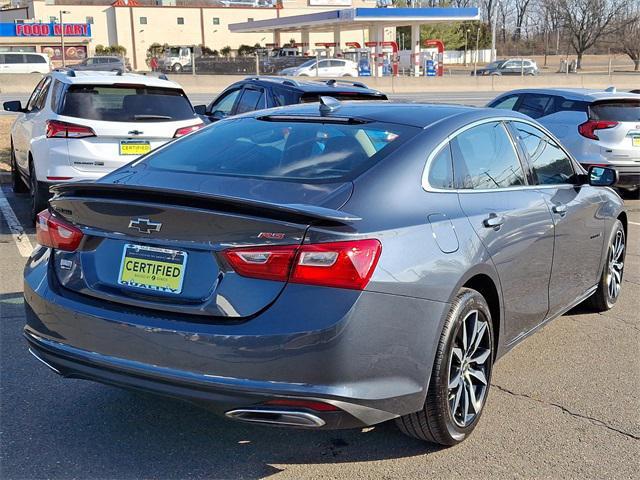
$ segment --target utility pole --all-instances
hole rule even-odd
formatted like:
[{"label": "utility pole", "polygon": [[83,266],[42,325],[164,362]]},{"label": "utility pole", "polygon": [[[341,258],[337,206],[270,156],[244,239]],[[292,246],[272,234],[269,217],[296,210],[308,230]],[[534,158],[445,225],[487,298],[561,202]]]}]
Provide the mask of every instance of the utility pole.
[{"label": "utility pole", "polygon": [[66,67],[65,49],[64,36],[64,31],[63,14],[69,14],[70,12],[68,11],[60,10],[59,14],[61,43],[62,67]]},{"label": "utility pole", "polygon": [[476,76],[477,72],[477,66],[479,54],[479,43],[480,29],[480,25],[479,25],[477,30],[476,41],[476,49],[474,65],[474,77]]},{"label": "utility pole", "polygon": [[492,28],[491,37],[491,62],[495,61],[497,57],[496,44],[496,40],[497,18],[497,7],[498,5],[496,1],[496,5],[493,12]]},{"label": "utility pole", "polygon": [[464,58],[463,64],[466,68],[467,64],[467,60],[468,44],[468,34],[470,30],[470,29],[465,27],[465,39]]}]

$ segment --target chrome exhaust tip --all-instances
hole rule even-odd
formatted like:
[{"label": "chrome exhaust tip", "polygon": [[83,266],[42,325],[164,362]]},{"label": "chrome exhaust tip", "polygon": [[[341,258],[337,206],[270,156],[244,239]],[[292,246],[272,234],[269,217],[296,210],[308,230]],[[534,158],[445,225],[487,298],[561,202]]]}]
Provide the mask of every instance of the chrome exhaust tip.
[{"label": "chrome exhaust tip", "polygon": [[229,411],[224,414],[229,418],[247,422],[288,426],[319,428],[325,425],[325,421],[319,417],[310,413],[298,411],[270,409],[254,408],[250,409],[238,409]]}]

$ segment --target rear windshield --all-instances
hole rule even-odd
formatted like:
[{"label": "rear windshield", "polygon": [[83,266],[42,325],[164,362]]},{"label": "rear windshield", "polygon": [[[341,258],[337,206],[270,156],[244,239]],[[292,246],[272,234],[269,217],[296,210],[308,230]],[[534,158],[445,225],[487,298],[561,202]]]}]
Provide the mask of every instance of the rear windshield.
[{"label": "rear windshield", "polygon": [[615,101],[601,102],[591,105],[590,110],[591,119],[596,120],[603,120],[623,122],[636,122],[640,121],[640,100],[619,100]]},{"label": "rear windshield", "polygon": [[272,121],[253,118],[239,118],[219,122],[168,146],[147,157],[146,163],[156,169],[223,175],[317,183],[348,180],[354,178],[417,133],[421,129],[402,125],[378,123],[350,124],[307,122],[294,120]]},{"label": "rear windshield", "polygon": [[183,120],[194,118],[195,114],[193,108],[185,95],[180,90],[154,87],[136,86],[71,85],[67,91],[59,114],[87,119],[123,122],[141,121],[154,122]]},{"label": "rear windshield", "polygon": [[387,96],[378,94],[355,92],[323,92],[319,93],[306,93],[301,96],[300,103],[307,103],[318,102],[320,96],[329,96],[342,101],[353,100],[386,100]]}]

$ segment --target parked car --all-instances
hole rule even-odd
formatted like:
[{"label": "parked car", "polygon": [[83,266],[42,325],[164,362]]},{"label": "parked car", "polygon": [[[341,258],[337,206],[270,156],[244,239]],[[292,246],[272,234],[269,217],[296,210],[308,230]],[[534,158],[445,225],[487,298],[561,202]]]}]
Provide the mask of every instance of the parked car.
[{"label": "parked car", "polygon": [[118,71],[127,72],[131,71],[131,66],[123,58],[116,56],[97,56],[87,58],[80,63],[73,66],[72,68],[77,71],[85,70],[100,71]]},{"label": "parked car", "polygon": [[25,106],[18,101],[4,102],[4,110],[20,113],[13,124],[10,135],[11,147],[11,169],[14,192],[30,192],[33,218],[47,205],[50,185],[61,182],[96,179],[177,137],[204,126],[179,84],[162,79],[133,74],[120,75],[108,72],[77,72],[69,70],[52,72],[38,83]]},{"label": "parked car", "polygon": [[0,73],[40,73],[45,74],[51,72],[51,63],[48,55],[40,53],[22,52],[0,52]]},{"label": "parked car", "polygon": [[368,88],[365,84],[358,82],[332,80],[324,81],[301,81],[285,78],[263,76],[261,77],[248,77],[229,86],[207,106],[199,105],[195,107],[207,122],[216,121],[229,116],[257,110],[293,104],[315,102],[323,95],[330,96],[339,100],[387,100],[387,96],[382,92]]},{"label": "parked car", "polygon": [[477,426],[490,388],[494,361],[549,321],[585,300],[597,311],[613,308],[621,292],[628,220],[619,195],[607,187],[615,182],[615,170],[597,166],[586,172],[544,127],[522,114],[470,107],[348,102],[322,97],[320,103],[284,107],[226,119],[161,148],[93,183],[69,183],[57,186],[49,208],[38,215],[36,248],[25,268],[26,337],[32,354],[60,374],[197,401],[230,418],[247,422],[321,429],[362,427],[394,419],[405,434],[446,445],[462,442]]},{"label": "parked car", "polygon": [[296,67],[284,69],[280,72],[281,75],[292,76],[313,76],[329,78],[334,77],[358,77],[358,64],[354,61],[343,59],[322,59],[318,60],[313,58]]},{"label": "parked car", "polygon": [[[485,76],[492,75],[496,76],[509,75],[526,75],[530,76],[539,74],[539,70],[536,62],[532,60],[528,59],[513,58],[511,59],[498,60],[489,64],[483,68],[477,69],[476,74],[479,76]],[[471,76],[475,73],[471,72]]]},{"label": "parked car", "polygon": [[493,108],[515,110],[537,120],[552,132],[586,169],[591,165],[600,165],[615,168],[619,173],[620,178],[618,184],[620,188],[636,191],[640,185],[640,99],[637,94],[618,92],[614,89],[602,90],[572,89],[525,89],[511,91],[503,94],[491,101],[488,106]]}]

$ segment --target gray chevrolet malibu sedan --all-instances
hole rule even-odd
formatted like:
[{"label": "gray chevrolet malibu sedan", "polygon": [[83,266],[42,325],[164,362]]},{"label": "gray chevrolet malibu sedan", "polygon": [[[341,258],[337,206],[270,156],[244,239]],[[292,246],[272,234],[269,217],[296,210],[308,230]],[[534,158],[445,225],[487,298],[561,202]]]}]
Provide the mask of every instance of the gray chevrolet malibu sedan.
[{"label": "gray chevrolet malibu sedan", "polygon": [[267,110],[227,119],[168,144],[95,182],[57,185],[49,207],[37,220],[38,247],[25,267],[26,337],[32,355],[60,375],[148,391],[196,402],[238,421],[311,428],[357,428],[394,419],[405,434],[447,446],[460,442],[475,429],[487,399],[494,361],[542,326],[585,300],[596,310],[610,310],[620,296],[628,221],[621,200],[611,188],[617,172],[600,166],[586,172],[543,127],[519,113],[454,106],[342,103],[324,97],[320,103]]}]

